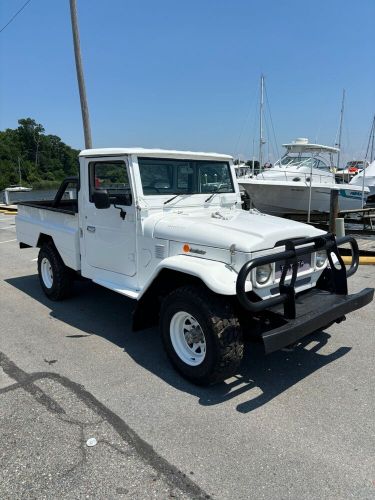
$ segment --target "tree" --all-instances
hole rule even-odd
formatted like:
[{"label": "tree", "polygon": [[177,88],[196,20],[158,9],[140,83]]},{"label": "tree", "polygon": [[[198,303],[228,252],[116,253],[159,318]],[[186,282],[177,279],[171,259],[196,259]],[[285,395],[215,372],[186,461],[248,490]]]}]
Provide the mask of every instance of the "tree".
[{"label": "tree", "polygon": [[19,182],[18,175],[18,158],[20,162],[22,177],[22,182],[27,185],[33,186],[53,183],[58,184],[64,177],[78,174],[78,151],[67,145],[57,135],[44,135],[45,130],[42,124],[38,123],[33,118],[23,118],[18,121],[18,128],[0,131],[0,190]]},{"label": "tree", "polygon": [[38,159],[39,149],[41,138],[41,134],[43,134],[45,130],[41,124],[37,124],[35,120],[30,118],[17,120],[19,125],[20,125],[17,130],[24,143],[27,144],[29,151],[35,153],[35,166],[37,167],[38,163]]}]

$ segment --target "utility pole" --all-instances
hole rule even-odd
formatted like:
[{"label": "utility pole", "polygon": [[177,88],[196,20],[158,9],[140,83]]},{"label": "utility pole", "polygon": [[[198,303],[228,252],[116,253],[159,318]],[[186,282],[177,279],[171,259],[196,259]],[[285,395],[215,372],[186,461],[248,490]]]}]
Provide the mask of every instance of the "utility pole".
[{"label": "utility pole", "polygon": [[92,148],[92,140],[88,106],[84,79],[82,62],[80,46],[80,42],[78,26],[76,0],[70,0],[70,6],[72,30],[74,46],[76,68],[79,91],[84,132],[85,144],[85,148],[88,149]]}]

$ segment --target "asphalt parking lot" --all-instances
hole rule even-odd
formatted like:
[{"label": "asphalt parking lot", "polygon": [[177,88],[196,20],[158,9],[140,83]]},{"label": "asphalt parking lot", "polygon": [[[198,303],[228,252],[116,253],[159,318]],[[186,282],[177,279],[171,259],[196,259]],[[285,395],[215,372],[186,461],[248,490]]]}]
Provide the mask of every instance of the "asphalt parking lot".
[{"label": "asphalt parking lot", "polygon": [[[249,345],[239,374],[224,383],[210,388],[196,388],[177,375],[167,361],[156,328],[134,333],[131,329],[132,301],[88,282],[77,282],[74,296],[65,302],[51,303],[41,292],[36,271],[37,249],[19,250],[15,239],[14,216],[0,214],[0,498],[127,498],[308,499],[375,498],[375,367],[375,303],[350,315],[346,321],[309,337],[293,349],[264,356],[258,346]],[[375,284],[375,266],[364,266],[349,280],[352,292]],[[89,438],[96,438],[96,446],[86,446]]]}]

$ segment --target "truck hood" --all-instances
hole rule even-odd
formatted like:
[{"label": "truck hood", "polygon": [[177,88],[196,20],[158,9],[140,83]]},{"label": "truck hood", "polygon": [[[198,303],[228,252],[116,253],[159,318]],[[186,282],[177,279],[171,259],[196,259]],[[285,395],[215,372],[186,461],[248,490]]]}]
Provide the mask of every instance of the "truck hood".
[{"label": "truck hood", "polygon": [[273,248],[277,242],[291,238],[309,237],[323,234],[323,232],[309,225],[252,211],[248,212],[241,210],[220,210],[216,212],[187,212],[166,214],[154,222],[152,233],[154,238],[158,238],[185,243],[228,249],[234,244],[237,250],[246,253]]}]

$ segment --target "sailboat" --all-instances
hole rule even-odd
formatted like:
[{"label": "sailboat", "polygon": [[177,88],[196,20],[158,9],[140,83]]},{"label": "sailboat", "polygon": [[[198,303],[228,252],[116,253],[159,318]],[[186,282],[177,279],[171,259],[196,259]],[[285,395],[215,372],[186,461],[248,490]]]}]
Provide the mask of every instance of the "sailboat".
[{"label": "sailboat", "polygon": [[18,156],[18,168],[19,180],[19,184],[17,185],[10,185],[7,189],[6,187],[5,191],[12,192],[21,192],[30,191],[33,189],[30,187],[24,187],[22,186],[21,169],[20,163],[20,159]]},{"label": "sailboat", "polygon": [[10,186],[4,189],[3,196],[3,200],[6,205],[10,205],[11,201],[9,193],[16,192],[25,192],[32,191],[32,187],[26,187],[22,186],[21,170],[20,163],[20,159],[18,156],[18,166],[19,180],[19,184],[14,185],[10,185]]}]

